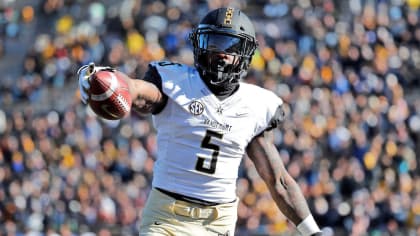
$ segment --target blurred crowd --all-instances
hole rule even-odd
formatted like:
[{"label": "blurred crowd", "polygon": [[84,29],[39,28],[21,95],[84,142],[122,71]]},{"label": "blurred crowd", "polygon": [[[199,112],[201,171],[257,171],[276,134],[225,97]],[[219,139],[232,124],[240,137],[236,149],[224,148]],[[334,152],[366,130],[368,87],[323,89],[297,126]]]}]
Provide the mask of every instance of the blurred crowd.
[{"label": "blurred crowd", "polygon": [[[191,29],[208,10],[227,5],[240,8],[252,18],[257,30],[259,48],[253,59],[252,68],[245,81],[263,86],[277,93],[284,101],[288,117],[276,134],[276,144],[290,173],[299,183],[316,219],[326,235],[420,235],[420,169],[418,156],[420,152],[420,97],[414,93],[419,90],[420,58],[420,0],[382,0],[376,1],[354,0],[345,1],[319,0],[192,1],[186,0],[149,1],[130,0],[116,1],[46,0],[28,1],[0,0],[0,64],[9,65],[0,77],[0,235],[136,235],[143,205],[150,189],[153,164],[156,157],[155,132],[148,117],[133,115],[120,121],[106,121],[96,117],[88,107],[80,103],[75,74],[78,67],[92,61],[101,65],[110,65],[134,77],[141,77],[149,61],[167,59],[193,65],[192,47],[186,39]],[[239,171],[238,194],[240,200],[236,235],[295,235],[295,230],[276,207],[249,159],[245,158]],[[17,43],[25,53],[21,61],[6,61],[13,52],[7,45]]]}]

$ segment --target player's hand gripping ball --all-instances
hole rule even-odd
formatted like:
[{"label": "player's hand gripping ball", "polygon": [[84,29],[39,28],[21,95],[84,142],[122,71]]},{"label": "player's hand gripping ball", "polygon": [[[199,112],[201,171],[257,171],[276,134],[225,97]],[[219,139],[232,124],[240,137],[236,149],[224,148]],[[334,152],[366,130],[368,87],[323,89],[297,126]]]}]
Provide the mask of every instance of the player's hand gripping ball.
[{"label": "player's hand gripping ball", "polygon": [[89,81],[90,87],[90,97],[88,102],[93,111],[99,116],[105,119],[112,120],[117,120],[122,118],[129,114],[132,102],[127,82],[125,81],[121,72],[110,70],[100,70],[90,75]]}]

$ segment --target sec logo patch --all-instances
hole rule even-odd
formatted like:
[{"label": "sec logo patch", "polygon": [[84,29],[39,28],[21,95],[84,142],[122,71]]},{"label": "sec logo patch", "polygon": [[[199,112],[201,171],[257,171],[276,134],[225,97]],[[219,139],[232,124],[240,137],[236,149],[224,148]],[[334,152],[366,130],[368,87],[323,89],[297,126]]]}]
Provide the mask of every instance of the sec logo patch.
[{"label": "sec logo patch", "polygon": [[204,106],[201,102],[197,101],[194,101],[190,103],[189,108],[190,113],[196,116],[199,115],[201,115],[204,111]]}]

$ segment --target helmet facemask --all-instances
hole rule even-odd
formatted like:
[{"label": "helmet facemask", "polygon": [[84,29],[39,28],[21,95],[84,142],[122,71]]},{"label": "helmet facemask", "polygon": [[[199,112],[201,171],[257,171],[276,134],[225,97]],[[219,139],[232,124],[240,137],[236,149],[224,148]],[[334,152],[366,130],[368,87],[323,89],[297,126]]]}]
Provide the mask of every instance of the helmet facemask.
[{"label": "helmet facemask", "polygon": [[245,75],[250,63],[253,54],[257,46],[255,39],[251,38],[246,35],[234,34],[227,32],[219,32],[210,25],[200,25],[190,36],[194,49],[195,65],[201,73],[212,85],[219,86],[225,86],[229,84],[236,83]]}]

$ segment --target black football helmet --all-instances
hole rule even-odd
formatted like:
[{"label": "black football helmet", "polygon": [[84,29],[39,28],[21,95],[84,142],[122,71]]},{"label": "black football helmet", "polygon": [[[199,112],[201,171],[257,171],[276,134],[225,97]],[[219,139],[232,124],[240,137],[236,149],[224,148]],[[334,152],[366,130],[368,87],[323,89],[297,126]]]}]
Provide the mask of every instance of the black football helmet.
[{"label": "black football helmet", "polygon": [[[232,8],[220,8],[210,12],[204,17],[196,28],[191,32],[190,37],[194,50],[194,55],[195,65],[203,78],[213,85],[218,86],[226,86],[232,83],[238,83],[239,79],[246,74],[248,68],[257,45],[257,41],[255,35],[255,30],[251,21],[242,11]],[[234,59],[229,64],[219,56],[222,55],[230,55],[229,57]]]}]

